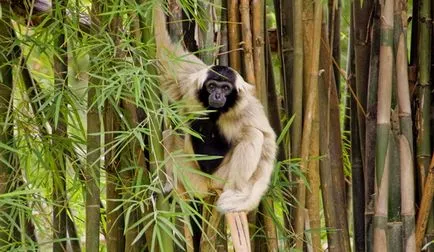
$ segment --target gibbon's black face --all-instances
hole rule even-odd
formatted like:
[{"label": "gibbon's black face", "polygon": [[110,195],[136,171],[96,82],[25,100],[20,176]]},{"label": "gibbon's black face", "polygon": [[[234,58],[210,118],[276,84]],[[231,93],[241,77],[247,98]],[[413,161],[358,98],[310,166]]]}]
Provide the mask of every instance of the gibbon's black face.
[{"label": "gibbon's black face", "polygon": [[235,72],[231,68],[223,66],[212,66],[208,72],[202,88],[199,92],[199,99],[207,109],[214,109],[220,112],[227,112],[230,108],[234,106],[237,98],[237,91],[234,84],[236,80],[236,76]]}]

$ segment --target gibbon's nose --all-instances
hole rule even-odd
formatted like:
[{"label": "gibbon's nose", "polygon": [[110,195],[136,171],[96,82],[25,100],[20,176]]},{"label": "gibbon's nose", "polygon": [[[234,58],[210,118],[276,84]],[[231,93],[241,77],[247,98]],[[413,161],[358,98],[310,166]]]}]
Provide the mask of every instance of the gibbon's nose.
[{"label": "gibbon's nose", "polygon": [[220,93],[216,93],[215,96],[216,99],[221,99],[221,94]]}]

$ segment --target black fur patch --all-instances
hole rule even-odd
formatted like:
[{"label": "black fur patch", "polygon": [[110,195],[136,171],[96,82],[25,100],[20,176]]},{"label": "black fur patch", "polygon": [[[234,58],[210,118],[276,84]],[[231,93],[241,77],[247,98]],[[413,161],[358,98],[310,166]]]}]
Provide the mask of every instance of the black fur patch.
[{"label": "black fur patch", "polygon": [[228,152],[231,146],[229,142],[226,139],[220,132],[215,120],[210,119],[206,119],[202,120],[198,119],[191,124],[191,128],[202,136],[202,139],[192,137],[192,144],[195,154],[199,154],[213,156],[223,156],[220,158],[209,160],[204,160],[198,161],[201,171],[210,174],[214,173],[217,169],[223,160],[223,158]]},{"label": "black fur patch", "polygon": [[[220,66],[216,65],[211,67],[207,73],[207,77],[204,82],[205,83],[210,80],[223,81],[229,82],[232,86],[233,90],[226,98],[226,102],[224,106],[218,109],[217,110],[216,114],[209,115],[215,119],[217,119],[220,114],[226,112],[236,104],[238,97],[238,93],[235,87],[236,76],[235,72],[231,68],[224,66]],[[214,108],[210,107],[208,99],[209,98],[209,94],[204,85],[198,92],[198,97],[199,101],[203,104],[205,108],[209,109],[214,110]]]}]

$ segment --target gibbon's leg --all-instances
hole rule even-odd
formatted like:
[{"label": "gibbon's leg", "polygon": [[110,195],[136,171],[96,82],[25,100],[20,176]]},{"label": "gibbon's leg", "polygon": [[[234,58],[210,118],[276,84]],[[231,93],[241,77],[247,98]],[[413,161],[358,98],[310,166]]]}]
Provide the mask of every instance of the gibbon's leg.
[{"label": "gibbon's leg", "polygon": [[257,206],[268,185],[272,168],[272,164],[267,166],[266,164],[271,162],[259,162],[262,158],[262,151],[264,140],[264,134],[256,128],[250,127],[242,131],[243,135],[234,148],[229,161],[220,168],[227,169],[228,174],[223,192],[220,197],[217,203],[217,208],[222,212],[249,211]]},{"label": "gibbon's leg", "polygon": [[168,129],[163,131],[163,138],[164,156],[164,160],[167,160],[167,163],[165,165],[166,176],[166,180],[165,184],[163,188],[163,193],[169,193],[177,184],[175,180],[174,179],[173,172],[174,166],[176,162],[175,158],[171,156],[172,153],[183,149],[183,142],[181,138],[178,136],[174,135],[171,129]]},{"label": "gibbon's leg", "polygon": [[173,188],[176,188],[178,192],[183,192],[198,197],[202,197],[208,193],[209,178],[206,177],[201,174],[196,162],[192,160],[193,156],[188,155],[193,153],[191,149],[189,137],[187,134],[184,140],[181,136],[174,134],[172,130],[165,130],[163,133],[163,143],[165,150],[165,157],[166,163],[165,167],[167,180],[164,186],[163,191],[166,193],[170,192]]}]

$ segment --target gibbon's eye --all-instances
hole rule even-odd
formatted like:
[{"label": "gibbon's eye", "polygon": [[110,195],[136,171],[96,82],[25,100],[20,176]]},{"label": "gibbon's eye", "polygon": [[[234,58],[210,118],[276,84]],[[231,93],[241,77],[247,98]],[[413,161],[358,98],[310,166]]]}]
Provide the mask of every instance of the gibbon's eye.
[{"label": "gibbon's eye", "polygon": [[225,85],[222,87],[225,92],[226,90],[226,92],[230,90],[230,87],[227,85]]},{"label": "gibbon's eye", "polygon": [[209,85],[208,83],[208,87],[210,90],[214,90],[215,86],[215,84],[214,83],[210,83]]}]

